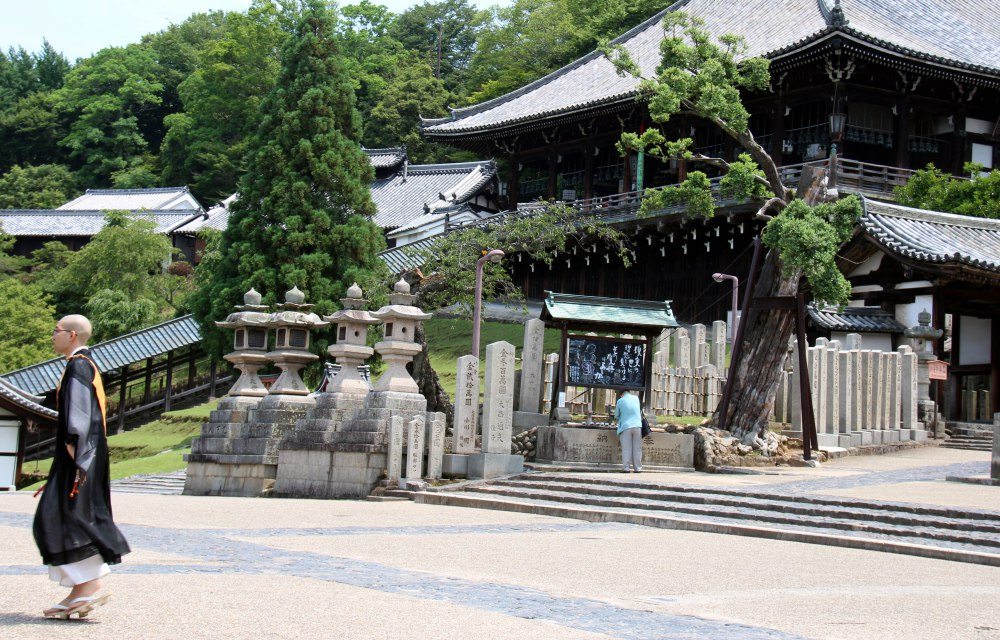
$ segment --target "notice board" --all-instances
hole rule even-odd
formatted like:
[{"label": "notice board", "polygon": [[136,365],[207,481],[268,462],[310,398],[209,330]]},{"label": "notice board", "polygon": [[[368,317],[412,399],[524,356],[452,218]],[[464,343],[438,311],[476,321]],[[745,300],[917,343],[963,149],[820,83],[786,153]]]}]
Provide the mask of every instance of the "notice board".
[{"label": "notice board", "polygon": [[646,343],[642,341],[584,336],[569,336],[567,350],[568,357],[567,384],[573,386],[636,390],[642,390],[646,388],[645,371]]}]

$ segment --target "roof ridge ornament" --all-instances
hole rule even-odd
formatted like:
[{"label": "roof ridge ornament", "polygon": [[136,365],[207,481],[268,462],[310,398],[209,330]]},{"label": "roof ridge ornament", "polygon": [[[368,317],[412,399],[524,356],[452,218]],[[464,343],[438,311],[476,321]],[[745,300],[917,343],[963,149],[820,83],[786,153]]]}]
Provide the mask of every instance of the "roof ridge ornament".
[{"label": "roof ridge ornament", "polygon": [[828,26],[833,27],[846,27],[849,23],[841,6],[840,0],[834,0],[832,8],[828,3],[828,0],[818,0],[819,6]]}]

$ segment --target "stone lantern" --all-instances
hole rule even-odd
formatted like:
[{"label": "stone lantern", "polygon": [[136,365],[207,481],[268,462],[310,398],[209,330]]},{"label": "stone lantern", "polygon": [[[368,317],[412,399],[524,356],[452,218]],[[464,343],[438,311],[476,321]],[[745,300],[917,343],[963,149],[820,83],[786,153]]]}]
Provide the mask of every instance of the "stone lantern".
[{"label": "stone lantern", "polygon": [[384,340],[375,345],[375,349],[388,364],[388,368],[382,375],[374,386],[374,391],[392,391],[410,393],[419,393],[419,387],[406,370],[406,366],[423,348],[415,342],[415,331],[418,323],[431,317],[413,305],[416,296],[410,294],[410,285],[401,279],[394,286],[389,305],[371,314],[384,324]]},{"label": "stone lantern", "polygon": [[268,392],[256,372],[268,362],[267,352],[268,332],[270,316],[267,305],[261,305],[261,295],[252,288],[244,296],[244,305],[236,305],[237,312],[230,314],[225,321],[214,322],[218,327],[235,330],[233,352],[223,357],[240,371],[240,376],[227,395],[236,398],[256,399],[267,395]]},{"label": "stone lantern", "polygon": [[340,366],[340,371],[324,391],[329,392],[363,395],[368,393],[370,387],[367,381],[361,377],[358,367],[362,364],[374,353],[374,349],[367,345],[367,332],[370,325],[378,324],[379,320],[363,308],[367,301],[363,299],[363,292],[356,282],[346,291],[346,297],[341,299],[342,309],[324,319],[334,325],[336,342],[328,347],[328,353],[335,358]]},{"label": "stone lantern", "polygon": [[933,425],[934,437],[943,437],[943,420],[938,419],[936,404],[930,397],[930,363],[937,359],[932,349],[932,341],[939,339],[943,334],[943,329],[930,327],[931,315],[925,308],[918,315],[918,326],[907,328],[904,332],[904,336],[911,339],[914,350],[918,358],[917,376],[918,398],[917,402],[918,412],[918,419],[926,425]]},{"label": "stone lantern", "polygon": [[919,359],[922,363],[936,359],[932,349],[932,341],[939,339],[943,334],[943,330],[930,327],[931,315],[925,308],[918,315],[918,326],[907,328],[904,332],[905,337],[910,338],[913,342],[913,348]]},{"label": "stone lantern", "polygon": [[274,350],[268,353],[268,357],[282,372],[270,388],[269,395],[278,397],[283,401],[307,403],[311,402],[309,389],[302,380],[299,371],[320,357],[309,352],[311,329],[325,327],[329,324],[310,311],[313,305],[304,303],[305,295],[295,287],[285,293],[285,303],[276,305],[277,310],[270,317],[270,326],[275,329],[275,341]]}]

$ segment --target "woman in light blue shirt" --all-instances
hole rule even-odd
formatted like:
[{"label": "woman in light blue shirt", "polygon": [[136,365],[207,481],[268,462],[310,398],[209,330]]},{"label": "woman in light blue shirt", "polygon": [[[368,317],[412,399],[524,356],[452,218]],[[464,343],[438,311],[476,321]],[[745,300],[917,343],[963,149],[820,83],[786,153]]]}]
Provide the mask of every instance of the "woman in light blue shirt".
[{"label": "woman in light blue shirt", "polygon": [[642,413],[638,397],[632,392],[624,391],[617,402],[615,410],[615,417],[618,424],[617,432],[621,445],[622,454],[623,472],[640,472],[642,468],[641,458],[642,454],[642,439],[641,435]]}]

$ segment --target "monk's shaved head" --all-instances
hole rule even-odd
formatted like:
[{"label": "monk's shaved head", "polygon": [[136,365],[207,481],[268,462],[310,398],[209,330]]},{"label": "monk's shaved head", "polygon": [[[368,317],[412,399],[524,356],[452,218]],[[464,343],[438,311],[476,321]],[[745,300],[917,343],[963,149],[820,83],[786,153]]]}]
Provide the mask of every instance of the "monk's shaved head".
[{"label": "monk's shaved head", "polygon": [[85,344],[91,336],[92,332],[92,327],[91,323],[85,316],[77,314],[64,316],[58,323],[60,328],[71,331],[75,331],[81,344]]}]

